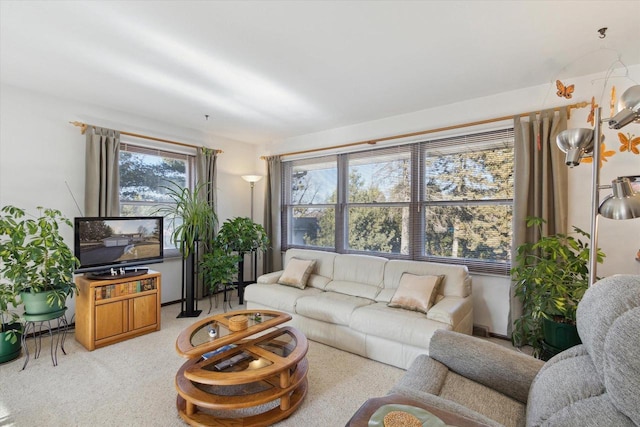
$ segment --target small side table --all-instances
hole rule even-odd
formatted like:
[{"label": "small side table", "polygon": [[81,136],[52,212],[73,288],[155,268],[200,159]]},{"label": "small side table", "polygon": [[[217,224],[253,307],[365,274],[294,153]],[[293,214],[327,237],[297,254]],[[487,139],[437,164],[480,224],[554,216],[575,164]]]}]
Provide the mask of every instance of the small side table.
[{"label": "small side table", "polygon": [[[67,308],[65,307],[62,309],[51,313],[39,314],[34,315],[25,313],[23,316],[25,320],[25,325],[21,340],[23,349],[25,354],[25,361],[22,370],[26,369],[29,359],[29,352],[26,340],[31,329],[35,343],[34,358],[36,359],[40,356],[42,332],[46,323],[51,339],[51,349],[50,349],[53,366],[57,366],[57,351],[59,345],[65,355],[64,344],[68,327],[68,323],[65,315]],[[54,340],[52,328],[52,321],[57,321],[57,332]],[[36,337],[36,325],[38,325],[38,334]]]},{"label": "small side table", "polygon": [[345,427],[368,427],[370,419],[377,410],[384,405],[391,404],[400,404],[413,406],[427,410],[440,419],[448,425],[462,427],[490,427],[487,425],[457,414],[426,404],[422,403],[398,394],[392,394],[387,396],[372,398],[366,401],[358,410],[347,423]]}]

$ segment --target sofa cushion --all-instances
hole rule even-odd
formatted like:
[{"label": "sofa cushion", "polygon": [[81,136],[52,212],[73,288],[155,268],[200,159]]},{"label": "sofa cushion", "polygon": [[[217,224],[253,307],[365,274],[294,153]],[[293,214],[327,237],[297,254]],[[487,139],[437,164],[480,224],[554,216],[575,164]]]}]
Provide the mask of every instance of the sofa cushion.
[{"label": "sofa cushion", "polygon": [[[337,255],[336,253],[323,251],[302,249],[288,249],[285,254],[284,265],[286,266],[292,258],[307,260],[315,260],[316,264],[315,268],[310,277],[307,286],[316,287],[323,289],[328,282],[333,279],[334,265],[334,261]],[[322,278],[317,278],[314,276],[322,276]]]},{"label": "sofa cushion", "polygon": [[316,261],[314,260],[304,260],[296,258],[291,258],[287,264],[282,274],[278,279],[278,283],[283,285],[295,287],[301,289],[305,288],[309,277],[315,267]]},{"label": "sofa cushion", "polygon": [[325,290],[371,299],[373,300],[382,288],[382,284],[385,266],[387,262],[387,258],[363,255],[339,255],[335,258],[334,267],[334,280],[328,283]]},{"label": "sofa cushion", "polygon": [[421,348],[427,349],[432,335],[438,329],[445,329],[450,330],[451,326],[428,319],[424,314],[419,312],[400,309],[390,308],[384,303],[376,303],[359,308],[355,311],[351,317],[350,327],[355,330],[366,334],[373,335],[393,341],[405,343]]},{"label": "sofa cushion", "polygon": [[401,308],[414,311],[418,311],[426,314],[433,304],[437,294],[439,285],[442,281],[444,276],[420,276],[408,273],[404,273],[402,277],[399,285],[395,293],[388,306],[394,308]]},{"label": "sofa cushion", "polygon": [[257,283],[246,286],[244,296],[245,300],[258,303],[264,306],[272,307],[274,309],[284,311],[290,313],[295,313],[296,305],[297,300],[306,295],[321,294],[321,290],[310,288],[302,289],[274,284],[263,284]]},{"label": "sofa cushion", "polygon": [[374,303],[371,300],[354,296],[331,292],[323,292],[318,294],[303,297],[298,300],[296,306],[296,313],[300,315],[325,322],[348,326],[352,315],[355,309]]},{"label": "sofa cushion", "polygon": [[450,296],[465,297],[471,295],[471,279],[466,266],[444,264],[429,262],[397,260],[389,260],[385,266],[383,288],[376,297],[376,301],[385,302],[389,302],[395,292],[404,273],[409,273],[417,275],[445,275],[439,290],[439,294],[446,296]]}]

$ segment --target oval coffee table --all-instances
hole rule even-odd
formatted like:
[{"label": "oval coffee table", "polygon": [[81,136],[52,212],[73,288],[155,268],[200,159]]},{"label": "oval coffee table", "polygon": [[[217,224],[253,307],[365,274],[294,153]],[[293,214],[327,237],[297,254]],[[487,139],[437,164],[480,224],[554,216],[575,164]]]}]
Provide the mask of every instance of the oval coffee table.
[{"label": "oval coffee table", "polygon": [[[291,319],[289,314],[273,311],[243,310],[216,315],[201,320],[183,331],[176,340],[176,350],[180,355],[189,359],[177,372],[175,383],[178,392],[177,405],[179,413],[183,420],[193,426],[268,426],[289,416],[302,402],[306,395],[308,363],[306,359],[308,344],[306,337],[293,327],[276,327]],[[230,331],[229,318],[240,315],[249,318],[248,328],[240,331]]]}]

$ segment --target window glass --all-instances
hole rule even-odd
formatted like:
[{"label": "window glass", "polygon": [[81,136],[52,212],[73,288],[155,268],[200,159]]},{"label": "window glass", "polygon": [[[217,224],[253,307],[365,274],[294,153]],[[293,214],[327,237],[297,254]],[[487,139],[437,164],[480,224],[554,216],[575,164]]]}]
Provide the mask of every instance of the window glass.
[{"label": "window glass", "polygon": [[466,205],[464,206],[430,206],[425,211],[425,255],[433,257],[467,258],[477,260],[508,261],[510,256],[512,205]]},{"label": "window glass", "polygon": [[[174,202],[168,197],[166,188],[176,185],[180,187],[191,186],[191,165],[193,156],[159,150],[154,150],[122,143],[120,151],[119,165],[120,171],[120,216],[146,216],[157,215],[158,207],[162,205],[170,205]],[[170,217],[165,217],[164,226],[164,250],[176,249],[171,240],[174,227],[178,226],[181,220],[177,217],[174,222]]]},{"label": "window glass", "polygon": [[514,181],[513,128],[476,133],[318,158],[283,162],[283,199],[286,206],[283,210],[283,246],[324,248],[341,253],[367,253],[401,259],[430,260],[467,265],[471,271],[504,274],[509,274],[511,248]]},{"label": "window glass", "polygon": [[499,149],[485,149],[477,151],[466,151],[461,153],[441,154],[436,151],[427,151],[424,161],[425,177],[425,193],[427,201],[458,200],[484,200],[513,198],[513,148],[501,148]]},{"label": "window glass", "polygon": [[291,203],[299,205],[314,204],[331,204],[336,203],[337,197],[337,169],[335,160],[331,161],[321,162],[314,164],[307,163],[298,165],[293,165],[290,178],[291,194]]},{"label": "window glass", "polygon": [[335,210],[333,207],[329,208],[320,208],[294,207],[291,229],[291,244],[301,246],[308,246],[328,248],[335,248]]},{"label": "window glass", "polygon": [[336,155],[320,158],[288,162],[284,163],[283,172],[283,199],[285,206],[283,218],[283,247],[309,247],[334,249],[336,245],[336,209],[338,197],[338,172]]},{"label": "window glass", "polygon": [[409,229],[409,207],[374,207],[368,206],[366,207],[350,207],[348,211],[348,247],[353,250],[400,254],[408,255],[410,242]]},{"label": "window glass", "polygon": [[381,154],[371,153],[365,157],[349,158],[349,175],[348,202],[353,203],[409,202],[411,198],[410,180],[411,172],[410,152]]}]

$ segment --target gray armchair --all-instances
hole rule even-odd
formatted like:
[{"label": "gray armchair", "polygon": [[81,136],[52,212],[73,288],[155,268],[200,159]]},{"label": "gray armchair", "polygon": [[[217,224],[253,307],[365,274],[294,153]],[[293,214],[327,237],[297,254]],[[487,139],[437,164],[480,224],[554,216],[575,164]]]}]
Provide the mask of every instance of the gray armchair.
[{"label": "gray armchair", "polygon": [[430,342],[429,354],[417,357],[402,379],[391,391],[467,417],[491,426],[640,426],[640,275],[616,275],[600,280],[588,290],[578,307],[577,317],[578,331],[583,344],[560,353],[545,363],[529,356],[481,339],[449,331],[437,331]]}]

